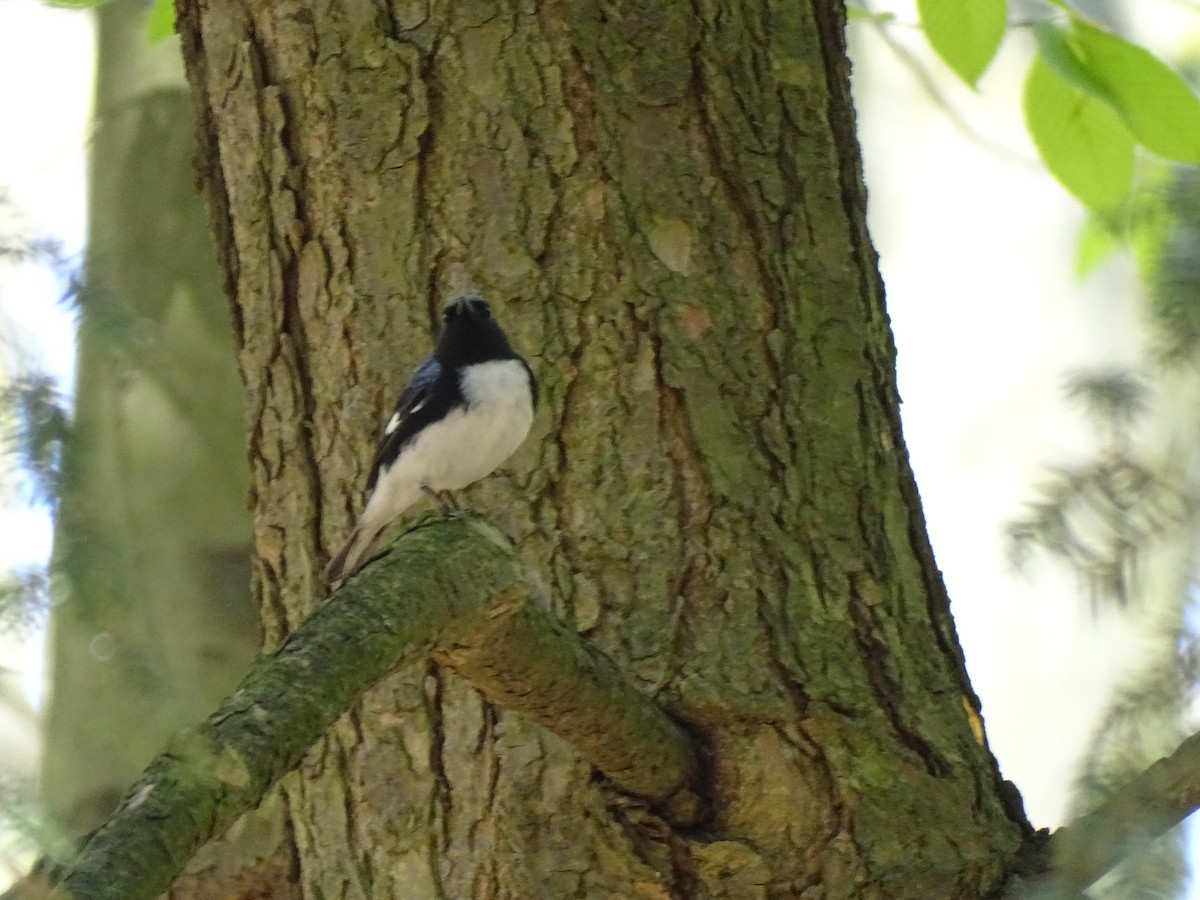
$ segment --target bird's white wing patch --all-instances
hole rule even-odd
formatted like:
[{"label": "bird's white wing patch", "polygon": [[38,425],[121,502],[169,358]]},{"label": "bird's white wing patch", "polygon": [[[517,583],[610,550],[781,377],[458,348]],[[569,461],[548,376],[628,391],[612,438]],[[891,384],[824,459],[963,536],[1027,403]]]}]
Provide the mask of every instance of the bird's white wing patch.
[{"label": "bird's white wing patch", "polygon": [[399,410],[393,414],[387,423],[383,431],[383,437],[387,437],[394,433],[404,419],[418,412],[425,407],[429,400],[429,396],[427,393],[414,405],[403,410]]}]

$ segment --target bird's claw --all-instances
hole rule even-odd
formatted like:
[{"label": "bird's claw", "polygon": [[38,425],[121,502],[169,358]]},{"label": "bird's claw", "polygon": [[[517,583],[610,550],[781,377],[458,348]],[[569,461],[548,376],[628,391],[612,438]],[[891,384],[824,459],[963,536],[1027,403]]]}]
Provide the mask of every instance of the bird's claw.
[{"label": "bird's claw", "polygon": [[441,513],[444,518],[456,518],[464,515],[466,511],[459,508],[453,501],[452,495],[447,491],[437,492],[426,485],[421,485],[421,490],[437,504]]}]

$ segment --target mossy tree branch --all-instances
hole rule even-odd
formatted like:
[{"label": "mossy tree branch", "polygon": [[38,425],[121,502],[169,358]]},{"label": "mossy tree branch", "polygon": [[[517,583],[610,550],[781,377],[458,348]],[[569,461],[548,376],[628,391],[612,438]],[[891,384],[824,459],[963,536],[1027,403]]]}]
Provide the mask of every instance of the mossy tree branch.
[{"label": "mossy tree branch", "polygon": [[583,756],[622,789],[659,805],[667,816],[682,824],[694,820],[700,807],[690,787],[698,771],[697,755],[683,730],[625,680],[615,665],[558,623],[530,597],[510,544],[489,525],[461,519],[433,522],[402,535],[389,554],[328,598],[275,652],[257,662],[232,696],[204,723],[178,735],[132,787],[117,812],[93,834],[60,879],[60,894],[79,900],[156,898],[199,848],[254,806],[364,690],[400,665],[428,655],[460,673],[499,706],[528,715],[575,746]]}]

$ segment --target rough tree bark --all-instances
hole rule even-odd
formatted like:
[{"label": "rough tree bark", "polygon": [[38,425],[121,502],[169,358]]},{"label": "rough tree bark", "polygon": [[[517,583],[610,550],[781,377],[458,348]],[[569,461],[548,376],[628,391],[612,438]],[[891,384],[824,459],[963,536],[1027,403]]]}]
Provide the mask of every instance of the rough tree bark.
[{"label": "rough tree bark", "polygon": [[985,744],[901,438],[891,336],[866,218],[839,4],[767,2],[319,3],[215,4],[178,0],[185,59],[200,115],[202,176],[232,299],[247,403],[257,555],[255,587],[269,644],[296,625],[322,596],[319,572],[356,513],[378,423],[427,345],[437,308],[465,288],[484,292],[542,379],[545,397],[532,435],[508,468],[466,498],[516,540],[532,580],[546,583],[557,613],[703,740],[710,758],[711,819],[687,834],[614,795],[568,745],[514,714],[499,714],[459,679],[430,664],[399,672],[372,689],[283,783],[306,897],[982,897],[997,891],[1028,826]]}]

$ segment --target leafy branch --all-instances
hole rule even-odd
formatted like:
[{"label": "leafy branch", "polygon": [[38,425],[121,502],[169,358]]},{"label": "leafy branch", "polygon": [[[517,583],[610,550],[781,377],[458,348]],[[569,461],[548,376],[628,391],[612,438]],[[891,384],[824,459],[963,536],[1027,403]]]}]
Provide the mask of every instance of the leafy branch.
[{"label": "leafy branch", "polygon": [[[1146,49],[1115,35],[1062,0],[1048,0],[1058,21],[1044,19],[1031,23],[1038,49],[1025,80],[1023,106],[1027,128],[1048,170],[1080,201],[1097,213],[1110,214],[1126,203],[1133,181],[1137,146],[1168,160],[1191,164],[1200,163],[1200,101],[1181,77]],[[973,89],[994,59],[1009,28],[1007,0],[917,0],[923,32],[938,56]],[[868,13],[854,17],[883,22],[883,17]]]}]

